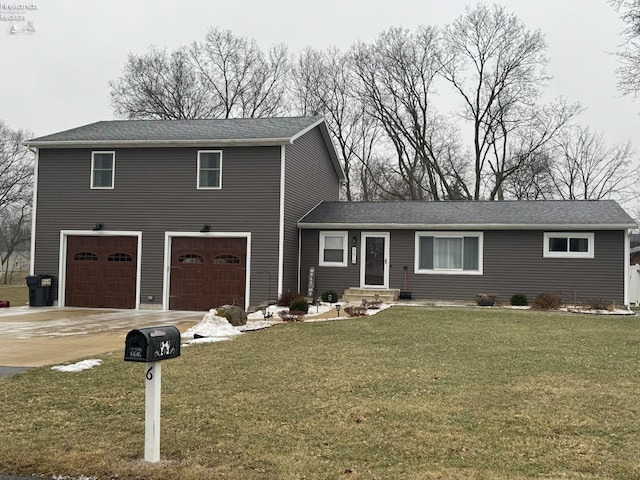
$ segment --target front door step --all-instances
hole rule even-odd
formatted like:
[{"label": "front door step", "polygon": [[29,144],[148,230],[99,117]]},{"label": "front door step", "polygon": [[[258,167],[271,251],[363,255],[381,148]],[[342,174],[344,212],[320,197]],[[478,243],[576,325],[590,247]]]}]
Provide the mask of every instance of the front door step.
[{"label": "front door step", "polygon": [[400,292],[400,289],[366,289],[353,287],[345,290],[342,297],[342,302],[349,303],[360,303],[364,300],[371,301],[375,301],[377,294],[379,300],[385,303],[391,303],[397,300]]}]

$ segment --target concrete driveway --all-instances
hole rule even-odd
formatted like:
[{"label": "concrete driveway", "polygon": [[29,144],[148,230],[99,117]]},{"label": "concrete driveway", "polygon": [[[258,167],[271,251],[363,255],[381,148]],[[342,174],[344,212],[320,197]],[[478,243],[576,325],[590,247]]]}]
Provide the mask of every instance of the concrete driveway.
[{"label": "concrete driveway", "polygon": [[182,332],[202,319],[205,312],[93,309],[62,307],[12,307],[0,309],[0,373],[15,373],[16,369],[3,367],[34,367],[58,364],[87,358],[97,354],[115,351],[124,351],[124,342],[127,332],[133,329],[163,325],[174,325]]}]

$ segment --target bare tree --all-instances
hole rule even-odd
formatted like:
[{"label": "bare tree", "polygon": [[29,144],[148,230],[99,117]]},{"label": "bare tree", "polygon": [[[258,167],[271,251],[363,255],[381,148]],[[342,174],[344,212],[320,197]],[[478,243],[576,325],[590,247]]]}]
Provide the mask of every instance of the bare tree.
[{"label": "bare tree", "polygon": [[557,138],[555,144],[551,175],[557,196],[564,199],[594,199],[615,198],[621,201],[627,201],[638,197],[639,189],[637,183],[638,171],[633,168],[632,162],[634,153],[630,143],[607,145],[602,133],[594,132],[587,127],[580,127],[576,126]]},{"label": "bare tree", "polygon": [[17,246],[27,240],[30,235],[30,221],[31,187],[33,176],[33,155],[22,143],[32,135],[25,130],[13,130],[0,120],[0,271],[5,273],[4,278],[6,283],[7,261]]},{"label": "bare tree", "polygon": [[[527,158],[527,161],[522,161],[516,158],[515,163],[520,163],[522,166],[506,178],[503,185],[505,193],[509,198],[520,200],[541,200],[554,198],[556,191],[553,181],[552,174],[552,159],[547,149],[532,152],[526,152],[522,155]],[[517,152],[512,155],[519,155]]]},{"label": "bare tree", "polygon": [[394,28],[382,33],[372,45],[361,43],[355,45],[352,51],[361,97],[371,115],[380,123],[390,144],[395,152],[397,160],[395,171],[406,184],[406,189],[395,188],[387,193],[415,200],[451,198],[456,195],[447,179],[449,163],[441,161],[438,152],[455,144],[457,139],[442,133],[447,129],[445,119],[439,115],[432,106],[433,84],[435,78],[442,68],[442,61],[438,44],[437,29],[430,27],[421,27],[414,34],[404,29]]},{"label": "bare tree", "polygon": [[194,68],[198,73],[203,84],[211,93],[216,116],[224,118],[237,117],[263,117],[280,115],[287,110],[283,101],[290,67],[290,63],[286,47],[280,45],[272,47],[267,56],[259,47],[255,40],[236,36],[230,31],[210,28],[203,43],[193,43],[190,53]]},{"label": "bare tree", "polygon": [[30,188],[33,176],[33,155],[22,143],[32,135],[28,132],[23,130],[13,130],[0,120],[0,216],[4,215],[7,208],[17,202],[22,201],[26,191]]},{"label": "bare tree", "polygon": [[622,33],[623,42],[617,55],[620,62],[616,70],[616,74],[618,82],[618,88],[623,94],[632,96],[636,98],[640,96],[640,0],[609,0],[609,3],[619,12],[621,19],[625,22],[626,26]]},{"label": "bare tree", "polygon": [[150,47],[147,53],[140,56],[130,54],[124,67],[122,76],[109,82],[111,102],[115,113],[120,116],[131,119],[176,119],[207,118],[215,114],[215,110],[210,93],[193,68],[189,56],[189,52],[183,47],[171,53],[164,49]]},{"label": "bare tree", "polygon": [[366,190],[357,190],[353,188],[354,182],[361,185],[366,185],[370,183],[364,176],[369,175],[368,165],[379,137],[380,127],[373,117],[367,113],[354,87],[357,79],[354,73],[352,57],[342,53],[335,48],[322,52],[307,48],[303,52],[293,70],[293,95],[302,115],[324,115],[328,128],[338,149],[347,179],[344,190],[347,201],[362,199],[362,195],[366,194]]},{"label": "bare tree", "polygon": [[6,284],[10,281],[9,274],[13,269],[13,265],[10,265],[10,261],[18,251],[20,247],[25,245],[30,238],[31,234],[31,204],[29,196],[30,189],[27,190],[19,202],[16,202],[4,209],[2,216],[0,216],[0,233],[1,237],[0,248],[0,271],[3,277],[3,283]]},{"label": "bare tree", "polygon": [[471,198],[478,200],[486,194],[491,199],[503,199],[503,182],[522,168],[524,163],[553,137],[579,109],[577,105],[569,106],[562,102],[545,109],[535,104],[548,78],[545,73],[546,59],[546,45],[541,31],[529,31],[521,20],[498,5],[491,7],[480,4],[470,9],[445,29],[443,36],[444,50],[447,61],[443,62],[442,75],[453,87],[463,101],[462,118],[471,124],[473,148],[473,184],[469,190]]},{"label": "bare tree", "polygon": [[139,56],[130,54],[124,67],[122,76],[109,82],[111,102],[116,114],[125,118],[136,119],[152,118],[169,119],[250,117],[278,116],[287,111],[284,97],[290,64],[289,56],[285,47],[281,45],[272,47],[266,55],[252,39],[234,36],[231,32],[212,28],[208,32],[204,41],[194,43],[190,48],[182,47],[173,52],[151,46],[147,53]]}]

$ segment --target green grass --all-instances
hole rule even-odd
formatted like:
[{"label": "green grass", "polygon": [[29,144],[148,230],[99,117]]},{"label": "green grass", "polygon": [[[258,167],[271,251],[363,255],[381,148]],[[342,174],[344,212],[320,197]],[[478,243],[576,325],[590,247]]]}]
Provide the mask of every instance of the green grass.
[{"label": "green grass", "polygon": [[100,478],[141,479],[492,479],[555,478],[570,479],[640,479],[640,421],[638,349],[640,342],[637,317],[609,317],[491,309],[392,308],[373,317],[337,322],[290,324],[240,336],[228,342],[184,348],[181,358],[163,363],[161,463],[153,466],[140,461],[144,454],[144,364],[124,363],[120,352],[105,356],[101,368],[73,374],[40,369],[0,380],[0,472],[78,475],[94,475]]}]

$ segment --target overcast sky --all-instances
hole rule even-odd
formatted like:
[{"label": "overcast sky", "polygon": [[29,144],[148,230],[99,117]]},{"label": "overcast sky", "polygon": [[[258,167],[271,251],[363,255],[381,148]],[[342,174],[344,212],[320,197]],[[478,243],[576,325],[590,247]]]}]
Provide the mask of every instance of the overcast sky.
[{"label": "overcast sky", "polygon": [[[355,40],[371,41],[382,31],[394,25],[413,29],[419,25],[445,25],[464,13],[466,5],[475,3],[461,0],[325,0],[321,2],[302,2],[298,0],[134,0],[33,0],[4,0],[0,5],[0,81],[2,102],[0,117],[13,129],[27,129],[40,136],[101,120],[113,119],[108,94],[108,80],[118,77],[129,53],[143,54],[151,44],[172,49],[203,38],[209,25],[232,30],[236,35],[254,38],[265,49],[276,43],[285,43],[294,54],[307,46],[322,49],[333,45],[345,51]],[[608,142],[622,142],[630,139],[639,147],[640,103],[617,93],[614,72],[617,59],[611,53],[617,49],[623,24],[606,0],[502,0],[498,2],[518,15],[530,29],[540,29],[546,36],[550,61],[548,71],[553,77],[545,96],[551,98],[562,96],[581,103],[586,109],[579,122],[604,132]],[[13,4],[35,7],[23,10],[10,9]],[[18,33],[10,33],[12,26]]]}]

